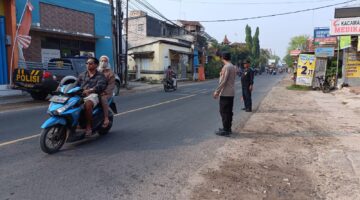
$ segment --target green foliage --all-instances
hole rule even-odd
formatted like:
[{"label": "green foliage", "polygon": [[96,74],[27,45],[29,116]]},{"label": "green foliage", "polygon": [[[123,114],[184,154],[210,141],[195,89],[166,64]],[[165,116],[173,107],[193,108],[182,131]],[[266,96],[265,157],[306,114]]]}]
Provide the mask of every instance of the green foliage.
[{"label": "green foliage", "polygon": [[230,48],[229,52],[231,53],[231,62],[236,65],[240,65],[242,61],[249,57],[250,53],[246,47],[244,46],[238,46]]},{"label": "green foliage", "polygon": [[311,87],[307,86],[295,85],[290,85],[292,86],[288,86],[287,89],[290,90],[304,91],[308,91],[311,90]]},{"label": "green foliage", "polygon": [[265,67],[268,63],[268,59],[269,60],[271,55],[269,51],[270,50],[264,49],[260,49],[259,64],[261,67]]},{"label": "green foliage", "polygon": [[260,35],[259,31],[259,27],[256,27],[255,36],[254,34],[253,40],[252,53],[251,51],[252,56],[252,60],[254,64],[255,67],[259,66],[260,52],[260,48],[259,33]]},{"label": "green foliage", "polygon": [[[326,73],[326,77],[332,77],[336,76],[337,61],[336,58],[333,58],[333,60],[329,60],[328,63]],[[338,72],[339,74],[338,75],[340,79],[342,76],[342,65],[340,62]]]},{"label": "green foliage", "polygon": [[257,26],[255,34],[252,41],[253,42],[251,54],[252,60],[253,65],[255,66],[259,66],[260,53],[260,49],[259,34],[259,29]]},{"label": "green foliage", "polygon": [[305,35],[302,35],[298,36],[292,37],[288,45],[287,51],[287,55],[282,59],[286,62],[287,66],[293,68],[293,64],[295,60],[290,56],[290,51],[293,50],[299,49],[300,50],[306,50],[307,46],[307,41],[309,38],[309,36]]},{"label": "green foliage", "polygon": [[274,54],[273,55],[272,54],[270,58],[273,59],[275,59],[275,65],[278,65],[279,61],[281,60],[280,57]]},{"label": "green foliage", "polygon": [[206,64],[205,68],[206,78],[218,78],[221,70],[222,64],[222,63],[219,56],[214,56],[210,58],[208,64]]},{"label": "green foliage", "polygon": [[291,54],[287,54],[283,59],[289,68],[293,68],[294,59],[289,55]]},{"label": "green foliage", "polygon": [[251,27],[247,25],[246,26],[245,31],[246,37],[245,39],[246,45],[248,49],[248,51],[250,51],[251,52],[253,44],[251,32]]},{"label": "green foliage", "polygon": [[302,50],[306,50],[307,46],[307,41],[309,38],[309,36],[305,35],[302,35],[298,36],[292,37],[289,43],[287,51],[288,53],[292,50],[296,50],[297,49]]}]

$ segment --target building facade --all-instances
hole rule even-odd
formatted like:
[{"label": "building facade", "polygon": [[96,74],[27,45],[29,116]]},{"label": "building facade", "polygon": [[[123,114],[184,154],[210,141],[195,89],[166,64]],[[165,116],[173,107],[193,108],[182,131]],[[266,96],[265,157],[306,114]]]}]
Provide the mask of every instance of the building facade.
[{"label": "building facade", "polygon": [[[111,62],[113,58],[112,35],[110,5],[93,0],[60,1],[50,0],[32,0],[31,2],[34,8],[32,14],[32,24],[30,34],[32,38],[31,44],[28,49],[24,49],[24,56],[26,61],[39,62],[47,62],[49,59],[54,58],[81,56],[87,56],[92,55],[98,57],[105,54],[110,57]],[[26,0],[16,0],[17,22],[19,23]]]},{"label": "building facade", "polygon": [[173,70],[177,73],[179,79],[184,79],[188,77],[188,73],[191,72],[190,58],[192,53],[190,44],[182,44],[176,41],[167,40],[163,39],[160,39],[153,42],[135,47],[129,49],[129,72],[132,77],[137,79],[144,78],[148,80],[160,80],[164,77],[164,73],[168,66],[171,66]]},{"label": "building facade", "polygon": [[152,40],[147,39],[152,37],[175,38],[185,34],[185,31],[177,26],[173,25],[150,16],[146,12],[138,10],[130,11],[128,22],[129,21],[128,29],[129,34],[128,38],[129,48],[140,45],[148,43]]},{"label": "building facade", "polygon": [[10,75],[11,57],[13,46],[13,42],[12,42],[15,37],[16,31],[16,13],[15,0],[0,0],[0,86],[6,86],[10,81],[9,77]]},{"label": "building facade", "polygon": [[164,76],[164,72],[168,66],[172,67],[178,75],[178,78],[187,78],[189,74],[191,74],[192,43],[194,39],[193,35],[188,35],[185,30],[178,26],[149,16],[144,11],[131,11],[128,20],[128,28],[129,56],[128,58],[130,79],[139,79],[141,78],[151,80],[161,80]]}]

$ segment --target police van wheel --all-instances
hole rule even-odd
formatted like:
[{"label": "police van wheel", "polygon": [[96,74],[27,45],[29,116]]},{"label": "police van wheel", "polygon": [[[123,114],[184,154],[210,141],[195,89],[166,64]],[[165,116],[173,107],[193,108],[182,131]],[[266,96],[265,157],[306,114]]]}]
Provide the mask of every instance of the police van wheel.
[{"label": "police van wheel", "polygon": [[31,92],[30,94],[33,99],[36,100],[45,100],[48,95],[48,93],[42,92]]}]

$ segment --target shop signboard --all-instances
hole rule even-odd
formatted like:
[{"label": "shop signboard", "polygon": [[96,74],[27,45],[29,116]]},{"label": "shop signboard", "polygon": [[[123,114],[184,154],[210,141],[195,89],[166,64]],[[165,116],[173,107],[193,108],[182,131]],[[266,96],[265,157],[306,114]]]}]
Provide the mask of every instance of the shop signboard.
[{"label": "shop signboard", "polygon": [[296,83],[297,85],[312,86],[313,79],[316,62],[315,55],[309,54],[300,54],[299,56],[297,68],[297,74]]},{"label": "shop signboard", "polygon": [[340,36],[340,49],[345,49],[351,47],[351,36]]},{"label": "shop signboard", "polygon": [[340,18],[331,20],[330,33],[330,35],[334,36],[347,35],[360,35],[360,17],[355,17],[357,18]]},{"label": "shop signboard", "polygon": [[350,52],[347,54],[346,67],[346,77],[349,78],[359,78],[360,76],[360,53],[353,51],[355,52]]},{"label": "shop signboard", "polygon": [[336,45],[337,43],[337,38],[335,37],[330,36],[330,28],[326,27],[322,27],[320,28],[315,28],[314,31],[314,45],[318,46],[319,45]]},{"label": "shop signboard", "polygon": [[290,53],[291,56],[299,56],[301,52],[301,50],[291,50]]},{"label": "shop signboard", "polygon": [[315,49],[315,53],[316,57],[322,57],[324,58],[329,57],[333,57],[334,55],[334,47],[319,47]]}]

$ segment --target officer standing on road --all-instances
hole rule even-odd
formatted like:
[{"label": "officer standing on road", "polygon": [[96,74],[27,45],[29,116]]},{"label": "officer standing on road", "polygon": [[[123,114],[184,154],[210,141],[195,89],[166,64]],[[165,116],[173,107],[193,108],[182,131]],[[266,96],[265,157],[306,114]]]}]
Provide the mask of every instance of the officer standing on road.
[{"label": "officer standing on road", "polygon": [[254,72],[250,67],[250,61],[248,60],[247,59],[244,63],[244,70],[242,74],[241,75],[242,93],[245,106],[244,110],[247,112],[252,112],[252,103],[251,94],[253,89],[254,79]]},{"label": "officer standing on road", "polygon": [[212,96],[216,99],[220,96],[219,107],[220,105],[220,113],[222,120],[223,127],[216,131],[216,134],[222,136],[228,136],[232,133],[231,130],[233,115],[233,106],[235,91],[235,82],[237,69],[231,62],[231,53],[223,53],[222,57],[222,61],[224,65],[220,73],[219,85]]}]

